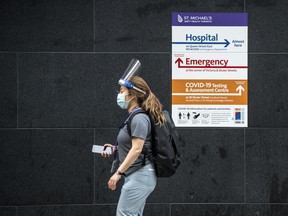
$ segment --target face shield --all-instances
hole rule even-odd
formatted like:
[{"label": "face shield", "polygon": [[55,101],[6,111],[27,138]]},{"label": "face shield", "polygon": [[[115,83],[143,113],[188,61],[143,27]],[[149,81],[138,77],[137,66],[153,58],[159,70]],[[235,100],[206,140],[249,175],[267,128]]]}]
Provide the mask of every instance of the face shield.
[{"label": "face shield", "polygon": [[129,64],[119,81],[118,83],[127,87],[128,88],[132,88],[138,91],[144,93],[142,94],[146,94],[146,92],[134,85],[130,80],[132,76],[136,76],[140,74],[141,69],[141,65],[140,61],[136,59],[132,59]]}]

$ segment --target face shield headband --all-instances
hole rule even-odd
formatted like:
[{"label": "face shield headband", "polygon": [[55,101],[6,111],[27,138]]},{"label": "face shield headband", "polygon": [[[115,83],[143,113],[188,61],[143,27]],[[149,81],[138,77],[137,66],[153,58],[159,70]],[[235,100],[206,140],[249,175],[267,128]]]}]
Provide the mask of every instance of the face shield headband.
[{"label": "face shield headband", "polygon": [[146,94],[146,92],[134,85],[132,82],[126,81],[122,79],[120,79],[118,83],[121,85],[123,85],[127,87],[128,88],[132,88],[138,91],[144,93],[142,94]]},{"label": "face shield headband", "polygon": [[135,84],[130,81],[131,77],[134,76],[139,75],[139,74],[141,70],[141,64],[139,60],[137,59],[132,59],[129,64],[119,81],[118,83],[127,87],[127,88],[131,88],[136,90],[144,94],[146,94],[146,92],[136,86],[135,85]]}]

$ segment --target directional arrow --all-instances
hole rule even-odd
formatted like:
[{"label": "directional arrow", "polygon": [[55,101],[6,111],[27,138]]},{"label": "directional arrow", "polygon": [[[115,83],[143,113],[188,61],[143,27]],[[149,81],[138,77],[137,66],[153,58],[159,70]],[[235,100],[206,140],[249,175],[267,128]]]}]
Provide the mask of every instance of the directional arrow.
[{"label": "directional arrow", "polygon": [[178,63],[178,69],[180,67],[180,63],[184,64],[183,63],[183,62],[181,58],[178,58],[175,62],[175,64]]},{"label": "directional arrow", "polygon": [[203,96],[201,95],[208,96],[241,96],[241,94],[239,93],[172,93],[172,96],[194,96],[192,95],[199,96]]},{"label": "directional arrow", "polygon": [[229,46],[230,42],[226,39],[223,40],[226,42],[172,42],[172,44],[210,44],[214,45],[213,44],[217,45],[220,44],[224,44],[225,46],[223,47],[225,47]]},{"label": "directional arrow", "polygon": [[248,68],[248,66],[185,66],[184,64],[184,66],[180,64],[183,64],[183,60],[180,58],[178,58],[175,62],[176,65],[178,62],[178,68]]},{"label": "directional arrow", "polygon": [[242,95],[242,91],[246,91],[245,90],[241,85],[239,85],[236,90],[237,91],[239,91],[239,94]]},{"label": "directional arrow", "polygon": [[201,95],[218,96],[240,96],[242,95],[242,91],[246,90],[240,85],[239,85],[236,90],[237,91],[239,91],[239,93],[172,93],[173,96],[188,96],[199,95],[197,96]]}]

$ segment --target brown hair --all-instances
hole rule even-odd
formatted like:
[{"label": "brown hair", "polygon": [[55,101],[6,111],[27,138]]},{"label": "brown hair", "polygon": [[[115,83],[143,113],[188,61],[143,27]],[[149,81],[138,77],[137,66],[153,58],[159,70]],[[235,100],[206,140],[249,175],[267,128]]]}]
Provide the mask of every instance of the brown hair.
[{"label": "brown hair", "polygon": [[150,114],[154,116],[156,124],[161,124],[159,125],[165,124],[166,120],[162,112],[162,105],[158,99],[151,91],[148,85],[143,78],[142,78],[138,76],[132,76],[130,80],[135,86],[146,92],[146,94],[131,88],[129,91],[132,96],[136,96],[137,100],[137,102],[141,108]]}]

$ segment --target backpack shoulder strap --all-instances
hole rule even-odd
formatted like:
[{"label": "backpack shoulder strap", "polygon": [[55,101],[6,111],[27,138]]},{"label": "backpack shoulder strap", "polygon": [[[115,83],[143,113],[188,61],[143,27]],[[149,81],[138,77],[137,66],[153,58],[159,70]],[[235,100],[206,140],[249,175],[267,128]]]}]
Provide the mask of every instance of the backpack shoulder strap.
[{"label": "backpack shoulder strap", "polygon": [[127,125],[127,130],[130,137],[131,137],[131,123],[134,116],[140,113],[143,113],[148,115],[147,112],[141,109],[137,109],[139,110],[134,111],[128,119],[125,124]]},{"label": "backpack shoulder strap", "polygon": [[[140,113],[143,113],[148,115],[149,117],[149,114],[145,111],[141,109],[137,109],[139,110],[134,111],[128,119],[125,124],[127,125],[127,131],[130,137],[131,137],[131,123],[134,116]],[[147,150],[144,144],[141,154],[145,155],[144,156],[142,162],[142,166],[146,165],[145,164],[146,159],[147,155]]]}]

